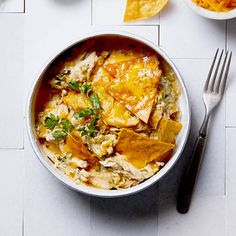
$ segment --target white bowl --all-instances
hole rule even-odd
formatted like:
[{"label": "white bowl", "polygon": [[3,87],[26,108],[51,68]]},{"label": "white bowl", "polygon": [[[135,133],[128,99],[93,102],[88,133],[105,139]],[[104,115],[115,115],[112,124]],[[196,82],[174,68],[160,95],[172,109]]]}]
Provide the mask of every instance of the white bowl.
[{"label": "white bowl", "polygon": [[229,19],[236,18],[236,8],[228,12],[216,12],[205,9],[197,5],[191,0],[184,0],[187,5],[195,12],[200,15],[206,18],[218,20],[225,20]]},{"label": "white bowl", "polygon": [[[36,154],[39,159],[50,172],[66,185],[75,190],[89,195],[108,198],[115,197],[119,197],[129,195],[140,191],[145,189],[156,182],[168,172],[173,166],[176,162],[180,156],[182,152],[189,134],[190,124],[190,110],[189,101],[184,83],[179,72],[173,63],[165,53],[159,48],[151,42],[145,39],[133,34],[122,32],[114,32],[110,31],[108,32],[96,33],[87,35],[82,38],[78,41],[64,47],[64,49],[58,53],[51,59],[40,73],[36,78],[29,93],[26,110],[26,117],[27,129],[30,141],[33,148]],[[183,124],[183,128],[177,139],[177,145],[171,158],[161,170],[153,176],[145,181],[136,186],[127,189],[115,190],[107,190],[97,189],[92,187],[80,185],[74,183],[66,176],[62,172],[55,168],[49,160],[44,154],[35,133],[34,110],[36,95],[44,76],[44,74],[49,67],[55,59],[67,50],[72,47],[88,39],[94,38],[95,39],[100,36],[104,37],[105,36],[117,36],[131,39],[137,42],[140,42],[148,46],[156,51],[171,67],[174,72],[179,83],[181,87],[182,92],[179,103],[182,114],[181,117],[181,123]]]}]

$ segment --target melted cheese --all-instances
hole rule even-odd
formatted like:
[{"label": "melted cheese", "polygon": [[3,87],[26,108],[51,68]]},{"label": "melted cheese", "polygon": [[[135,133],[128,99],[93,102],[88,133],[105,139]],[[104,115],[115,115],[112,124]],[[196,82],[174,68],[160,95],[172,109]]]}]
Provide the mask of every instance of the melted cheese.
[{"label": "melted cheese", "polygon": [[100,68],[97,73],[99,73],[98,74],[94,76],[93,83],[93,88],[94,90],[98,95],[100,99],[102,108],[103,108],[102,118],[105,123],[112,126],[119,127],[126,127],[135,126],[138,122],[139,120],[129,112],[126,108],[116,101],[115,101],[113,97],[108,94],[105,89],[105,87],[113,78],[102,68]]},{"label": "melted cheese", "polygon": [[104,65],[104,67],[107,71],[107,72],[114,77],[120,77],[124,75],[131,67],[134,61],[135,60],[131,60],[127,61],[123,61],[118,63],[116,63]]},{"label": "melted cheese", "polygon": [[156,95],[157,91],[157,87],[161,73],[161,72],[158,68],[159,63],[156,57],[143,57],[145,58],[137,59],[130,67],[126,74],[111,81],[105,88],[108,93],[112,96],[120,103],[124,106],[139,118],[146,123],[147,123],[151,112]]},{"label": "melted cheese", "polygon": [[86,108],[91,107],[91,103],[88,98],[87,98],[85,94],[79,93],[77,93],[73,91],[70,91],[67,96],[63,97],[62,100],[63,102],[71,107],[75,110],[82,109]]},{"label": "melted cheese", "polygon": [[176,137],[182,128],[182,124],[173,120],[169,119],[162,119],[160,122],[160,124],[159,129],[157,133],[158,139],[159,140],[164,142],[175,143],[175,141]]},{"label": "melted cheese", "polygon": [[137,125],[138,121],[138,119],[134,116],[131,115],[130,111],[129,111],[123,106],[119,103],[115,101],[113,107],[113,108],[109,114],[105,115],[104,116],[103,118],[104,122],[110,125],[117,127],[128,127]]},{"label": "melted cheese", "polygon": [[84,144],[82,140],[81,139],[80,134],[74,131],[67,137],[65,146],[66,150],[83,160],[85,160],[92,164],[93,163],[97,162],[97,158],[90,153],[87,148]]},{"label": "melted cheese", "polygon": [[127,129],[122,129],[119,135],[118,141],[116,145],[116,151],[120,154],[124,155],[127,159],[128,163],[129,162],[137,168],[139,169],[145,167],[149,162],[156,161],[163,162],[161,161],[166,161],[169,157],[172,150],[175,146],[174,144],[162,142],[160,141],[151,139],[134,132],[134,131]]}]

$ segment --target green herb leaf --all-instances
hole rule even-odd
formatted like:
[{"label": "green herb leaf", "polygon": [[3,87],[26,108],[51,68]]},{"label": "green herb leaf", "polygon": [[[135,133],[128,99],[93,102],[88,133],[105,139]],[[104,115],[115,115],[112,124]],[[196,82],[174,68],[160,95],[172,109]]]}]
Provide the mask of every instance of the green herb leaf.
[{"label": "green herb leaf", "polygon": [[101,107],[98,95],[97,94],[93,92],[90,96],[89,98],[92,103],[93,107],[96,109],[100,109]]},{"label": "green herb leaf", "polygon": [[94,117],[96,118],[91,119],[88,125],[89,136],[91,137],[95,137],[98,131],[97,128],[98,128],[97,125],[97,121],[98,117]]},{"label": "green herb leaf", "polygon": [[68,83],[69,87],[75,90],[82,92],[87,95],[92,91],[92,85],[89,85],[85,83],[81,85],[76,81],[72,81]]},{"label": "green herb leaf", "polygon": [[76,81],[70,81],[72,82],[68,82],[70,83],[68,84],[70,88],[75,89],[73,90],[81,91],[81,87],[79,83]]},{"label": "green herb leaf", "polygon": [[62,138],[62,139],[66,138],[67,134],[67,132],[63,130],[57,130],[52,133],[53,138],[57,140],[58,139]]},{"label": "green herb leaf", "polygon": [[95,115],[94,110],[89,108],[84,108],[86,109],[83,109],[79,111],[77,111],[74,115],[75,118],[78,119],[82,117],[86,117],[90,116]]},{"label": "green herb leaf", "polygon": [[81,136],[85,136],[94,137],[96,136],[96,131],[95,130],[91,130],[87,128],[81,128],[77,130],[81,132]]},{"label": "green herb leaf", "polygon": [[60,123],[63,127],[63,129],[67,132],[71,132],[74,128],[74,127],[68,120],[63,118]]},{"label": "green herb leaf", "polygon": [[88,85],[84,83],[81,87],[81,91],[87,95],[92,91],[92,86],[90,85]]},{"label": "green herb leaf", "polygon": [[53,114],[51,114],[45,118],[45,127],[51,130],[53,130],[58,123],[59,120],[60,119]]},{"label": "green herb leaf", "polygon": [[87,125],[86,127],[83,127],[77,130],[80,131],[82,136],[86,136],[84,135],[91,137],[95,137],[98,131],[96,130],[97,128],[96,124],[97,118],[96,116],[95,118],[91,119]]}]

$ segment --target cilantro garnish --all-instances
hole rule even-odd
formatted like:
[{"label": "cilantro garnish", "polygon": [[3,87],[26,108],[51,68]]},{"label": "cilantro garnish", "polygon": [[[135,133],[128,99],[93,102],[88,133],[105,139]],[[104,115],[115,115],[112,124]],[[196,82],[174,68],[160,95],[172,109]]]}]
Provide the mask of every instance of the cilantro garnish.
[{"label": "cilantro garnish", "polygon": [[86,136],[84,135],[91,137],[95,137],[97,133],[98,132],[96,123],[97,119],[97,117],[96,117],[92,119],[91,119],[87,125],[88,126],[83,127],[78,129],[78,131],[80,131],[82,136]]},{"label": "cilantro garnish", "polygon": [[45,118],[45,127],[51,130],[53,130],[58,123],[59,120],[60,119],[53,114],[51,114]]},{"label": "cilantro garnish", "polygon": [[57,130],[53,132],[52,135],[55,140],[56,138],[56,140],[61,138],[64,139],[67,137],[67,132],[63,130]]},{"label": "cilantro garnish", "polygon": [[88,97],[88,95],[92,90],[92,85],[87,85],[89,84],[84,83],[81,85],[76,81],[72,81],[68,83],[69,87],[73,89],[81,92],[87,95]]},{"label": "cilantro garnish", "polygon": [[92,90],[92,85],[88,85],[84,83],[81,87],[81,92],[82,92],[88,96],[88,95]]},{"label": "cilantro garnish", "polygon": [[94,108],[95,109],[100,109],[101,107],[98,95],[96,94],[98,93],[93,92],[89,97],[90,101],[91,101]]},{"label": "cilantro garnish", "polygon": [[84,108],[86,109],[83,109],[79,111],[75,112],[74,116],[77,120],[78,119],[82,117],[86,117],[90,116],[95,115],[94,110],[89,108]]},{"label": "cilantro garnish", "polygon": [[72,82],[68,82],[70,83],[68,84],[70,88],[74,89],[75,90],[81,91],[81,87],[79,83],[75,81],[70,81]]},{"label": "cilantro garnish", "polygon": [[71,132],[74,128],[74,127],[67,119],[63,118],[60,123],[65,131],[67,132]]}]

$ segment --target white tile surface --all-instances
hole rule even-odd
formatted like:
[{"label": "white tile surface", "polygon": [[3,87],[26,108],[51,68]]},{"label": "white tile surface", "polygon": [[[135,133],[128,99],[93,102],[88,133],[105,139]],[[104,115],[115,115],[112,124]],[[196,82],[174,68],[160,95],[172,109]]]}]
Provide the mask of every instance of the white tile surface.
[{"label": "white tile surface", "polygon": [[236,127],[236,109],[234,109],[235,105],[236,95],[235,90],[236,92],[236,79],[235,81],[236,75],[236,19],[228,21],[228,49],[233,51],[233,54],[231,68],[229,76],[227,91],[226,104],[226,125],[228,126],[232,126]]},{"label": "white tile surface", "polygon": [[224,48],[225,44],[225,21],[216,21],[208,20],[204,18],[197,15],[188,8],[182,0],[172,0],[168,5],[166,11],[162,12],[160,18],[161,31],[160,38],[160,45],[171,57],[176,58],[209,58],[213,57],[214,53],[217,48]]},{"label": "white tile surface", "polygon": [[90,227],[90,198],[77,193],[66,187],[47,171],[45,167],[41,164],[33,152],[27,138],[26,140],[25,145],[26,177],[26,184],[24,198],[24,236],[62,236],[66,235],[73,236],[85,236],[89,235]]},{"label": "white tile surface", "polygon": [[24,11],[24,0],[0,0],[0,13],[2,12],[6,12],[6,13],[10,12],[21,13],[19,12],[23,13]]},{"label": "white tile surface", "polygon": [[1,188],[0,197],[0,207],[1,211],[0,216],[0,235],[14,236],[18,236],[22,234],[23,211],[23,197],[24,175],[24,158],[22,150],[0,150],[0,158],[1,162],[0,169],[0,190]]},{"label": "white tile surface", "polygon": [[117,0],[113,1],[109,0],[93,0],[92,3],[92,24],[95,25],[125,25],[123,24],[130,25],[158,25],[159,23],[159,15],[157,15],[149,19],[136,22],[124,23],[123,21],[125,10],[126,4],[126,0]]},{"label": "white tile surface", "polygon": [[0,102],[0,107],[5,108],[7,112],[1,111],[1,117],[0,128],[2,135],[0,135],[0,148],[23,148],[23,111],[24,107],[23,102],[23,61],[24,55],[23,40],[23,36],[24,18],[22,14],[0,14],[0,28],[1,32],[0,47],[0,62],[1,74],[0,81],[1,85]]},{"label": "white tile surface", "polygon": [[235,189],[236,183],[236,176],[235,172],[236,160],[235,156],[236,150],[235,142],[236,138],[236,130],[235,128],[233,129],[227,129],[226,135],[227,147],[226,151],[227,159],[227,183],[226,187],[227,201],[226,209],[227,215],[226,214],[227,226],[227,236],[234,236],[236,231],[236,226],[235,222],[236,216],[236,187]]},{"label": "white tile surface", "polygon": [[175,206],[175,201],[168,199],[168,195],[165,200],[159,201],[160,209],[159,207],[158,230],[158,236],[184,236],[182,235],[191,236],[197,236],[201,235],[214,236],[226,236],[225,231],[225,197],[197,197],[193,203],[190,211],[186,214],[181,215],[176,211]]}]

